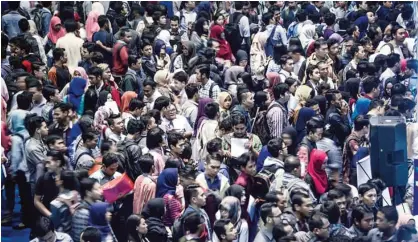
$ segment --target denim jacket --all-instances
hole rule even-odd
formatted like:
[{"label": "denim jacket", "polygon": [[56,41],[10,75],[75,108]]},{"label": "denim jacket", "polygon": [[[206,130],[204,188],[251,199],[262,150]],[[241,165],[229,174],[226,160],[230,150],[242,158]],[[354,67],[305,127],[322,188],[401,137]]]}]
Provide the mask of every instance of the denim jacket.
[{"label": "denim jacket", "polygon": [[9,13],[3,16],[2,17],[1,23],[2,27],[2,30],[8,34],[9,39],[10,39],[17,36],[17,35],[21,33],[21,31],[18,25],[19,20],[23,18],[25,18],[16,11],[10,11]]}]

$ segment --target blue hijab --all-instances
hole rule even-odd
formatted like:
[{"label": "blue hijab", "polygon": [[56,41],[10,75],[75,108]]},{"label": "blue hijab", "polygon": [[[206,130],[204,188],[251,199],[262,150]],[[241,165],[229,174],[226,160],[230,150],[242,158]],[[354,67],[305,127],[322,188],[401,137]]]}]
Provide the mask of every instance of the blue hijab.
[{"label": "blue hijab", "polygon": [[367,28],[369,23],[368,21],[368,17],[367,16],[363,16],[358,18],[357,18],[354,23],[354,24],[358,26],[360,32],[359,39],[361,39],[365,36],[367,32]]},{"label": "blue hijab", "polygon": [[160,56],[160,53],[161,49],[165,49],[166,47],[165,42],[162,40],[158,39],[155,41],[154,50],[154,55]]},{"label": "blue hijab", "polygon": [[176,168],[166,168],[168,169],[164,169],[158,177],[157,182],[156,194],[156,198],[161,198],[166,194],[175,195],[177,183],[178,183],[178,169]]},{"label": "blue hijab", "polygon": [[355,120],[357,116],[361,115],[365,115],[368,113],[370,104],[372,102],[367,98],[359,98],[356,103],[355,108],[352,115],[352,121],[354,121]]},{"label": "blue hijab", "polygon": [[70,82],[68,94],[68,102],[72,104],[73,105],[75,110],[78,110],[81,104],[82,97],[85,91],[85,88],[87,84],[87,82],[85,79],[78,77],[74,77],[76,78],[73,78],[71,82]]},{"label": "blue hijab", "polygon": [[311,118],[315,116],[316,113],[312,108],[304,107],[300,109],[299,112],[295,127],[297,132],[297,139],[296,143],[299,144],[302,140],[303,138],[306,134],[306,124]]},{"label": "blue hijab", "polygon": [[102,242],[111,232],[111,229],[109,224],[106,219],[106,214],[108,210],[109,204],[105,202],[95,202],[90,206],[89,213],[89,226],[92,226],[100,230],[102,238]]}]

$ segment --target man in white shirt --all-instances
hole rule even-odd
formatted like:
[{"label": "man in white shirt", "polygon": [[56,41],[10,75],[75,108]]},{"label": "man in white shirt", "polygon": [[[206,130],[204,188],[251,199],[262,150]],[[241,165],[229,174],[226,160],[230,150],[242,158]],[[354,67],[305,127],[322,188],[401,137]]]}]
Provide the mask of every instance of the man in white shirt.
[{"label": "man in white shirt", "polygon": [[241,49],[249,53],[250,48],[251,44],[250,37],[251,35],[250,30],[250,26],[248,17],[245,15],[248,13],[250,6],[249,4],[244,6],[245,2],[237,1],[238,2],[234,2],[236,11],[231,15],[229,19],[230,23],[232,18],[235,22],[235,20],[240,14],[244,15],[240,18],[240,20],[238,24],[240,32],[240,34],[243,40],[241,44]]},{"label": "man in white shirt", "polygon": [[380,54],[388,55],[392,53],[400,54],[399,55],[401,59],[406,59],[412,57],[408,50],[407,46],[404,45],[406,30],[402,27],[398,26],[394,26],[391,32],[393,40],[382,46],[379,51]]},{"label": "man in white shirt", "polygon": [[193,1],[186,1],[188,2],[183,2],[185,7],[175,14],[177,16],[180,18],[180,28],[185,31],[192,28],[192,24],[196,21],[197,13],[194,11],[195,7],[195,2]]},{"label": "man in white shirt", "polygon": [[78,67],[78,63],[82,60],[81,56],[81,52],[84,42],[83,40],[75,35],[75,31],[76,31],[78,27],[77,23],[73,20],[68,20],[64,23],[66,31],[66,35],[58,39],[57,43],[56,44],[56,48],[64,48],[67,54],[67,66],[70,70],[70,71],[74,70],[74,68]]},{"label": "man in white shirt", "polygon": [[156,89],[156,83],[153,81],[149,80],[145,80],[143,84],[144,96],[144,101],[148,110],[150,110],[154,109],[154,105],[155,101],[157,98],[162,96],[160,92],[157,90]]},{"label": "man in white shirt", "polygon": [[382,83],[383,86],[385,86],[385,84],[386,80],[392,77],[396,77],[397,73],[399,73],[400,69],[400,57],[398,54],[394,53],[393,53],[389,55],[387,61],[387,67],[385,71],[381,74],[379,79]]},{"label": "man in white shirt", "polygon": [[109,126],[105,131],[105,140],[106,140],[110,141],[115,144],[124,139],[125,137],[126,136],[122,133],[124,129],[124,124],[122,119],[120,115],[113,115],[109,117],[108,122]]},{"label": "man in white shirt", "polygon": [[290,77],[294,78],[294,79],[298,80],[298,76],[297,75],[293,73],[294,63],[294,62],[291,56],[287,55],[283,55],[280,59],[281,71],[280,69],[279,74],[280,80],[283,84],[287,78]]},{"label": "man in white shirt", "polygon": [[174,104],[170,103],[168,107],[161,110],[163,114],[162,122],[160,126],[161,129],[166,133],[169,131],[175,131],[182,134],[184,138],[189,138],[191,137],[193,133],[193,129],[185,117],[181,115],[177,115],[177,110]]}]

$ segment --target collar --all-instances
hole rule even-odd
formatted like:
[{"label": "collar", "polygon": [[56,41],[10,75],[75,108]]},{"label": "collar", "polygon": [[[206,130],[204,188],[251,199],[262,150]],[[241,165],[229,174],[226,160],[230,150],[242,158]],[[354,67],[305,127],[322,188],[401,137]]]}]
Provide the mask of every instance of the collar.
[{"label": "collar", "polygon": [[95,90],[99,92],[101,91],[104,85],[104,84],[103,80],[101,84],[98,89],[96,86],[95,84],[94,86]]},{"label": "collar", "polygon": [[208,82],[202,87],[209,89],[213,82],[209,77]]},{"label": "collar", "polygon": [[[205,179],[210,181],[213,179],[209,177],[208,177],[206,173],[204,173],[204,175]],[[215,177],[213,182],[220,180],[218,173]]]},{"label": "collar", "polygon": [[273,236],[272,231],[268,230],[264,225],[262,229],[263,230],[261,230],[264,236],[265,236],[271,241],[273,240]]}]

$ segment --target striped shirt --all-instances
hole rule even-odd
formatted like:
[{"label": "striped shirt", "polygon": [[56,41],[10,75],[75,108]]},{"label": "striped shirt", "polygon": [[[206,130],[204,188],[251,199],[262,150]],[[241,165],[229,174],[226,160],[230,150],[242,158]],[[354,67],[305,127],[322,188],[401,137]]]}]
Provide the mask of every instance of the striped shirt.
[{"label": "striped shirt", "polygon": [[286,109],[281,104],[276,101],[275,101],[270,104],[269,109],[270,109],[266,114],[267,122],[270,133],[272,138],[276,138],[281,137],[282,132],[285,127],[289,126],[288,119],[288,114]]},{"label": "striped shirt", "polygon": [[182,206],[181,201],[175,196],[169,194],[165,194],[163,197],[166,210],[166,212],[163,218],[163,222],[165,226],[169,226],[169,227],[173,226],[175,219],[179,218],[181,215],[183,209]]},{"label": "striped shirt", "polygon": [[220,89],[218,85],[216,83],[212,88],[212,93],[210,91],[210,89],[211,85],[215,82],[210,79],[209,79],[207,83],[201,87],[201,88],[199,91],[199,97],[202,98],[210,98],[215,101],[218,100],[219,95],[220,93]]}]

